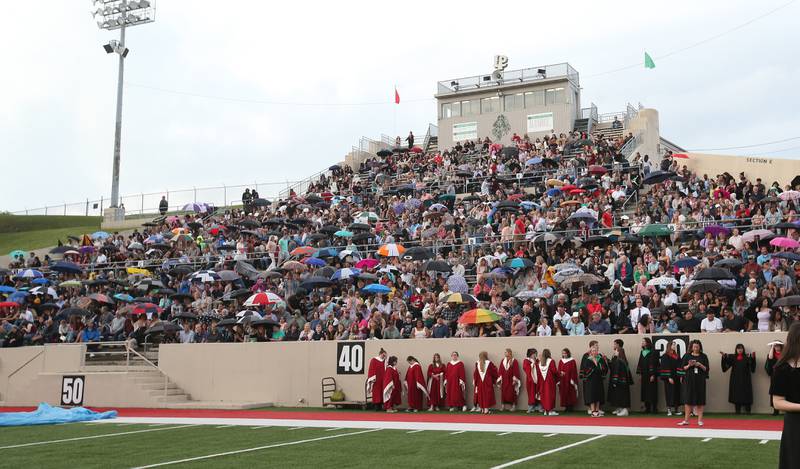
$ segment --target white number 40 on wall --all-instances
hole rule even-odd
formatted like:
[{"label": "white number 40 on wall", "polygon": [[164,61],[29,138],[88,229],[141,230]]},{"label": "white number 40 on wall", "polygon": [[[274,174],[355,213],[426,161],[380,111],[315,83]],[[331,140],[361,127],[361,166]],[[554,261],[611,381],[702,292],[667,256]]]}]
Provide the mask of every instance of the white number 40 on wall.
[{"label": "white number 40 on wall", "polygon": [[80,406],[83,404],[85,384],[85,376],[63,376],[62,380],[61,395],[61,405],[66,406]]},{"label": "white number 40 on wall", "polygon": [[337,374],[364,374],[364,342],[348,342],[346,343],[339,343],[337,349]]}]

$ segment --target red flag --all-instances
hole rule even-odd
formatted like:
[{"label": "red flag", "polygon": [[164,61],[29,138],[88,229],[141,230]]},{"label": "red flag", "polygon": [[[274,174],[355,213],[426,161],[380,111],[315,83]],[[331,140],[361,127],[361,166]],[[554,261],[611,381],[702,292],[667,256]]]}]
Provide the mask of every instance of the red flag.
[{"label": "red flag", "polygon": [[399,104],[400,102],[400,97],[398,92],[396,88],[395,89],[395,104]]}]

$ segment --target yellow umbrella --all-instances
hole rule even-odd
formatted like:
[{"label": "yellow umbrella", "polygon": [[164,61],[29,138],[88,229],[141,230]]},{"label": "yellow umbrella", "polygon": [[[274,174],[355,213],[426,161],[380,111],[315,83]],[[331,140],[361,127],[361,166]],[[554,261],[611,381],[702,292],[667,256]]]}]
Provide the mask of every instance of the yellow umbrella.
[{"label": "yellow umbrella", "polygon": [[564,182],[560,180],[553,178],[546,180],[546,184],[549,186],[558,187],[564,186]]}]

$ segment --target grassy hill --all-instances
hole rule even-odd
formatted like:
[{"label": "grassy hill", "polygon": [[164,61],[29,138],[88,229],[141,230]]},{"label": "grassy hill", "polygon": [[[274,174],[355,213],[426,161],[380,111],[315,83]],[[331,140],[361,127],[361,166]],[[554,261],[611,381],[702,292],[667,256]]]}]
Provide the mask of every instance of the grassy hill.
[{"label": "grassy hill", "polygon": [[91,233],[99,229],[102,217],[66,216],[20,216],[1,214],[0,219],[0,255],[6,255],[13,250],[18,249],[27,251],[56,245],[59,239],[65,242],[68,235],[80,236],[85,233]]}]

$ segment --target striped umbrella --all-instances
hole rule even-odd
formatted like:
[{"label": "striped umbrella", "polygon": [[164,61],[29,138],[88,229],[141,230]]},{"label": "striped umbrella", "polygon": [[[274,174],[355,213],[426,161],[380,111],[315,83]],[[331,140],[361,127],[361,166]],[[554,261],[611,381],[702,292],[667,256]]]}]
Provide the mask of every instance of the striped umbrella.
[{"label": "striped umbrella", "polygon": [[388,257],[399,257],[405,252],[405,248],[402,245],[393,243],[389,243],[382,246],[377,250],[377,254],[381,256]]},{"label": "striped umbrella", "polygon": [[348,280],[360,274],[361,270],[357,268],[343,268],[338,270],[331,276],[331,280],[335,281],[344,280]]},{"label": "striped umbrella", "polygon": [[457,303],[461,304],[476,303],[478,302],[477,298],[469,294],[463,293],[454,293],[447,296],[444,302],[449,303]]},{"label": "striped umbrella", "polygon": [[283,301],[283,299],[277,295],[271,292],[260,292],[251,296],[244,301],[244,306],[261,306],[275,304]]},{"label": "striped umbrella", "polygon": [[24,269],[26,270],[19,271],[15,276],[18,278],[25,278],[30,279],[35,278],[39,278],[43,277],[43,273],[38,270],[34,269]]},{"label": "striped umbrella", "polygon": [[477,324],[492,323],[500,320],[499,315],[489,310],[480,308],[476,308],[463,313],[458,320],[458,323],[465,324]]},{"label": "striped umbrella", "polygon": [[219,274],[212,270],[202,270],[192,274],[189,279],[194,282],[199,282],[208,283],[222,280]]}]

